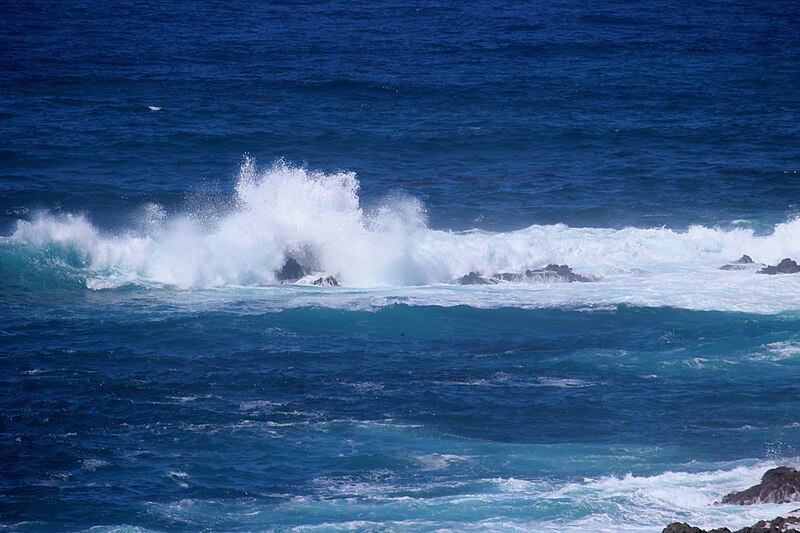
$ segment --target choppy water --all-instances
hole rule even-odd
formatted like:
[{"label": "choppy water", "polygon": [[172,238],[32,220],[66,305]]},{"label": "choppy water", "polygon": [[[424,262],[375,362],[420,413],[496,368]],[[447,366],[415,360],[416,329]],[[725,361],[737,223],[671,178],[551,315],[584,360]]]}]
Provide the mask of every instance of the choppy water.
[{"label": "choppy water", "polygon": [[[411,531],[659,531],[672,520],[735,528],[788,511],[792,506],[714,507],[724,493],[752,485],[769,466],[800,463],[800,277],[718,269],[746,253],[764,265],[800,255],[800,98],[796,90],[800,62],[799,11],[793,2],[559,3],[279,3],[67,4],[14,2],[0,5],[0,415],[0,528],[24,531],[370,530]],[[459,276],[538,269],[550,263],[569,265],[592,283],[507,282],[486,286],[458,286]],[[276,274],[289,255],[303,259],[312,272],[298,283],[281,283]],[[341,287],[317,287],[310,280],[331,275]]]}]

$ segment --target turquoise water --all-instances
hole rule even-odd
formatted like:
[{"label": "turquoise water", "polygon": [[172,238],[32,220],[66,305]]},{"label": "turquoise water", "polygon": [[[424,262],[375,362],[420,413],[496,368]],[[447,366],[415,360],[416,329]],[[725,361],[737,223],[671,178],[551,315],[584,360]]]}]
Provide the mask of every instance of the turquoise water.
[{"label": "turquoise water", "polygon": [[[12,2],[0,7],[0,133],[0,527],[13,531],[659,531],[670,521],[736,528],[791,510],[792,506],[716,507],[723,494],[752,485],[771,465],[800,463],[800,276],[719,270],[745,253],[763,265],[800,257],[798,95],[798,11],[792,3],[626,3],[485,4],[297,3],[71,5]],[[591,283],[531,281],[459,286],[464,274],[519,273],[565,263]],[[302,261],[307,276],[286,282],[277,275],[289,256]],[[334,276],[340,286],[314,286],[314,279]]]}]

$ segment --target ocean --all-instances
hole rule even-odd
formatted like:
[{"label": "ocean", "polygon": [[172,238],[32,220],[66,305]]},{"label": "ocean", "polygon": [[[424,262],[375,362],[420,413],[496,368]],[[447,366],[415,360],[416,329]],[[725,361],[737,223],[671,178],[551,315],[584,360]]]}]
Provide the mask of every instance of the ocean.
[{"label": "ocean", "polygon": [[[800,8],[795,1],[565,1],[543,2],[174,1],[69,2],[5,0],[0,12],[0,531],[99,532],[212,531],[399,531],[658,532],[671,521],[735,529],[795,509],[795,505],[715,506],[725,493],[750,487],[770,466],[800,466],[800,274],[765,275],[757,270],[800,255]],[[567,265],[582,282],[541,274],[548,265]],[[460,284],[470,273],[483,284]]]}]

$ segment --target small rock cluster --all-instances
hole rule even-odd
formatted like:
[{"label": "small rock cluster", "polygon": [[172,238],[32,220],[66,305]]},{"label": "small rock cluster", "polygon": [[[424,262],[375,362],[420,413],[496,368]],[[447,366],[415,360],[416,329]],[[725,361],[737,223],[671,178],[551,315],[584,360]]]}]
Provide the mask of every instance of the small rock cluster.
[{"label": "small rock cluster", "polygon": [[793,516],[787,517],[778,517],[769,521],[762,520],[752,525],[733,531],[726,527],[705,530],[697,527],[690,526],[689,524],[676,522],[669,525],[661,531],[664,533],[800,533],[798,529],[790,526],[794,524],[800,524],[800,517]]},{"label": "small rock cluster", "polygon": [[720,270],[746,270],[763,266],[756,273],[771,275],[800,273],[800,265],[795,261],[790,258],[785,258],[776,265],[766,265],[762,263],[755,263],[751,257],[745,254],[740,259],[722,266]]},{"label": "small rock cluster", "polygon": [[456,282],[461,285],[484,285],[497,284],[501,282],[558,282],[562,283],[581,282],[591,282],[595,279],[575,273],[569,265],[562,265],[550,264],[543,268],[534,270],[528,269],[522,273],[496,273],[489,277],[485,277],[478,273],[473,271],[457,279]]}]

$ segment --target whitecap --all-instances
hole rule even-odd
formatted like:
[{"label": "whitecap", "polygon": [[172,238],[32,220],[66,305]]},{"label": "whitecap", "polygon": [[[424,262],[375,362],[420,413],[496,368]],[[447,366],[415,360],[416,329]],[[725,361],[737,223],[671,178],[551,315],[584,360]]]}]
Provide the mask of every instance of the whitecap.
[{"label": "whitecap", "polygon": [[[263,170],[248,158],[240,169],[232,207],[168,216],[162,207],[145,207],[141,223],[129,230],[108,235],[83,216],[40,214],[31,220],[18,221],[15,231],[3,244],[46,248],[55,245],[71,249],[81,260],[86,286],[92,290],[113,290],[128,286],[188,289],[267,287],[279,284],[276,274],[290,253],[308,254],[314,271],[305,281],[331,276],[348,290],[325,287],[283,286],[279,292],[261,294],[280,308],[322,305],[337,308],[370,310],[397,304],[521,308],[561,307],[591,312],[627,305],[767,313],[800,311],[800,275],[769,276],[750,271],[723,271],[718,268],[746,253],[757,261],[774,265],[785,257],[800,258],[800,219],[777,224],[770,235],[758,235],[749,227],[715,228],[696,225],[682,231],[665,228],[574,228],[562,224],[536,225],[507,232],[437,230],[428,226],[426,207],[415,197],[395,194],[368,208],[361,204],[357,177],[351,172],[322,173],[279,161]],[[468,273],[522,272],[552,263],[569,265],[577,272],[600,280],[588,283],[505,283],[493,286],[457,286],[453,280]]]}]

